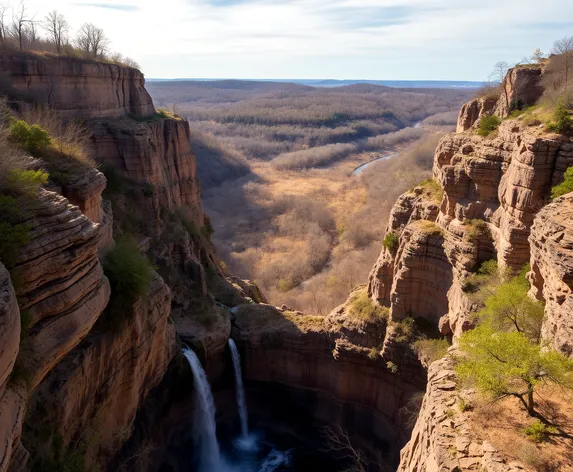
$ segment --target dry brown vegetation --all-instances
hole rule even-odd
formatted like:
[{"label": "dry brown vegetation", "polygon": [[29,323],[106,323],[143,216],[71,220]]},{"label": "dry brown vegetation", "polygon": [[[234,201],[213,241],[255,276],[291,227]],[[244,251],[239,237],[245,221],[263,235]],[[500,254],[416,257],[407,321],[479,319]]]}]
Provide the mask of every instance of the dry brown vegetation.
[{"label": "dry brown vegetation", "polygon": [[[459,106],[473,92],[458,90],[405,90],[367,85],[322,89],[293,84],[238,81],[184,82],[152,82],[147,84],[156,104],[168,108],[189,119],[192,130],[192,147],[198,158],[198,169],[203,189],[204,206],[214,225],[214,239],[219,255],[232,273],[256,281],[273,304],[284,305],[317,315],[324,315],[344,301],[356,285],[366,282],[368,273],[379,254],[390,209],[399,195],[430,176],[434,150],[440,135],[450,130]],[[351,176],[355,167],[400,150],[398,157],[372,164],[359,176]],[[430,116],[437,115],[419,127],[412,126]],[[244,166],[246,157],[250,172]]]},{"label": "dry brown vegetation", "polygon": [[516,398],[507,397],[493,404],[489,402],[477,399],[470,413],[475,431],[481,431],[482,437],[499,449],[503,456],[523,462],[531,471],[552,472],[573,472],[573,430],[569,420],[573,415],[573,396],[571,392],[554,385],[547,385],[540,388],[537,404],[540,414],[556,427],[554,432],[549,434],[546,440],[537,444],[527,437],[524,430],[532,424],[535,420],[530,417]]},{"label": "dry brown vegetation", "polygon": [[[147,86],[157,105],[174,109],[192,123],[193,128],[214,135],[224,143],[243,153],[248,158],[271,159],[281,154],[341,143],[353,143],[362,151],[381,145],[378,141],[365,142],[370,138],[376,138],[412,125],[432,115],[447,112],[456,111],[460,104],[471,95],[471,90],[417,89],[405,90],[373,85],[356,85],[333,88],[318,88],[295,84],[228,80],[205,82],[182,81],[170,82],[149,82]],[[398,135],[394,139],[401,141],[420,136],[421,130],[408,130],[408,137]],[[323,164],[329,164],[335,159],[321,159]],[[394,145],[384,141],[383,145]]]},{"label": "dry brown vegetation", "polygon": [[283,304],[312,313],[323,314],[344,301],[355,286],[366,281],[368,273],[379,254],[384,230],[392,205],[398,196],[430,176],[434,150],[441,133],[429,133],[426,137],[406,148],[395,158],[373,164],[358,177],[350,175],[356,164],[373,158],[371,154],[365,153],[351,156],[333,167],[303,171],[281,171],[264,162],[251,163],[252,174],[222,187],[207,190],[204,194],[204,204],[213,221],[215,229],[214,239],[220,255],[227,263],[231,272],[255,280],[268,295],[272,303]]}]

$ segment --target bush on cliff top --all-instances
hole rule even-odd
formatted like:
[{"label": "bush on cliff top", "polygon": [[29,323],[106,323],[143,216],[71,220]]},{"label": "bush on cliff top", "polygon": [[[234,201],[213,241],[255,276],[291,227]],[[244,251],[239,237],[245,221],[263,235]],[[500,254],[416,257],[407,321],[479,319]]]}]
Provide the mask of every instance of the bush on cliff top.
[{"label": "bush on cliff top", "polygon": [[51,143],[51,139],[47,131],[36,124],[30,126],[25,120],[15,120],[10,123],[10,140],[15,144],[34,155],[36,155],[48,147]]},{"label": "bush on cliff top", "polygon": [[371,322],[386,321],[388,317],[388,309],[377,304],[369,297],[365,288],[357,291],[351,296],[349,313],[352,316],[362,320]]},{"label": "bush on cliff top", "polygon": [[547,126],[548,130],[558,133],[562,134],[569,133],[573,128],[573,121],[570,116],[568,111],[564,100],[560,100],[557,105],[553,114],[553,120]]},{"label": "bush on cliff top", "polygon": [[459,340],[459,345],[464,355],[457,360],[456,373],[462,382],[469,382],[495,400],[510,396],[517,397],[531,416],[536,415],[534,396],[536,386],[549,381],[569,388],[573,387],[573,361],[558,352],[543,350],[540,345],[533,343],[522,333],[516,331],[510,332],[496,331],[489,324],[484,324],[463,334]]},{"label": "bush on cliff top", "polygon": [[485,137],[489,135],[498,128],[501,122],[500,118],[495,115],[484,115],[480,120],[477,132],[478,135]]},{"label": "bush on cliff top", "polygon": [[551,193],[551,198],[557,198],[568,193],[573,192],[573,167],[569,167],[566,171],[564,175],[564,181],[560,184],[553,187]]}]

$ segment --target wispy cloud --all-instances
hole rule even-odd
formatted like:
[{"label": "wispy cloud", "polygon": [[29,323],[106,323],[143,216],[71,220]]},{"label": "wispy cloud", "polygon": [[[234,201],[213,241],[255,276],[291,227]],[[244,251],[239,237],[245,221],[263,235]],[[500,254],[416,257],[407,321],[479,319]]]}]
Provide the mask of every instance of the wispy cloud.
[{"label": "wispy cloud", "polygon": [[126,11],[137,11],[141,9],[137,6],[133,5],[118,4],[106,3],[77,3],[77,5],[87,7],[93,7],[100,8],[117,10]]},{"label": "wispy cloud", "polygon": [[[553,40],[573,33],[573,25],[566,18],[573,18],[573,2],[569,0],[544,0],[542,9],[535,0],[133,0],[120,0],[120,4],[104,0],[50,0],[49,9],[58,8],[75,27],[88,20],[104,28],[114,49],[138,60],[148,76],[175,77],[266,77],[416,79],[485,79],[496,60],[517,61],[539,47],[547,52]],[[26,0],[29,10],[44,13],[48,8],[46,0]]]}]

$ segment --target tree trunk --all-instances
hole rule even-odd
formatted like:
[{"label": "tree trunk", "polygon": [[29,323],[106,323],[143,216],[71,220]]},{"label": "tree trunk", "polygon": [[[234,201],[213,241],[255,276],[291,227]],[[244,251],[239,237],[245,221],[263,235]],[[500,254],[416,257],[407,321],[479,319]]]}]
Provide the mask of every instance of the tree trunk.
[{"label": "tree trunk", "polygon": [[533,393],[534,393],[533,386],[534,385],[530,385],[528,386],[527,399],[527,407],[528,413],[530,416],[534,416],[535,412],[534,407],[535,407]]}]

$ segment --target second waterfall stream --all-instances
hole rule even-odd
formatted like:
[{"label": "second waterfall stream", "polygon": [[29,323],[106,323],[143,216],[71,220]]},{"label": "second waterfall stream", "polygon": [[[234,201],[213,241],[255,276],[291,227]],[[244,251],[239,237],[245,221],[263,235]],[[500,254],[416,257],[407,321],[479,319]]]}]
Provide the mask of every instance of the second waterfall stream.
[{"label": "second waterfall stream", "polygon": [[241,436],[240,440],[244,442],[247,441],[248,435],[248,416],[242,376],[240,355],[233,339],[229,339],[229,345],[231,352],[235,377],[236,395],[241,427]]}]

